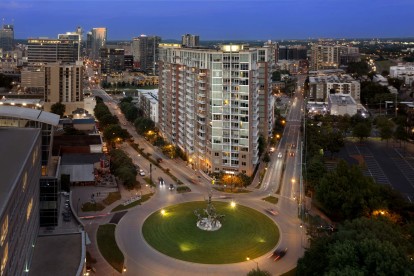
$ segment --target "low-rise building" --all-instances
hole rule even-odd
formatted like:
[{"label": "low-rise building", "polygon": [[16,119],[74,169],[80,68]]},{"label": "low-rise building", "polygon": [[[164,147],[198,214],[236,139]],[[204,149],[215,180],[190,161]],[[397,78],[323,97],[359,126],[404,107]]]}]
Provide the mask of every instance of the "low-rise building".
[{"label": "low-rise building", "polygon": [[399,64],[396,66],[391,66],[390,69],[390,76],[394,78],[398,78],[404,80],[404,83],[409,86],[413,86],[414,82],[414,64],[408,63],[406,64]]},{"label": "low-rise building", "polygon": [[331,115],[339,115],[343,116],[343,115],[347,114],[351,116],[357,114],[357,104],[351,95],[345,94],[329,94],[328,99],[328,110]]},{"label": "low-rise building", "polygon": [[135,96],[133,101],[137,107],[141,109],[143,112],[145,117],[150,119],[157,124],[158,122],[158,89],[148,90],[137,89],[137,96]]},{"label": "low-rise building", "polygon": [[319,75],[315,77],[309,77],[309,99],[314,100],[318,100],[327,101],[327,96],[331,93],[349,94],[355,101],[359,102],[360,98],[360,82],[356,80],[349,75],[345,74],[340,74],[336,75]]}]

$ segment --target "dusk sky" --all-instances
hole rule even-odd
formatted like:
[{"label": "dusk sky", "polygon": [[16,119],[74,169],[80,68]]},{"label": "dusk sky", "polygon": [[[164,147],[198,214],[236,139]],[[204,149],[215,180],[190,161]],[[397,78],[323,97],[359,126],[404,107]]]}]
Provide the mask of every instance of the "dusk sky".
[{"label": "dusk sky", "polygon": [[108,40],[128,40],[141,34],[158,35],[165,39],[180,39],[183,33],[199,34],[201,40],[268,39],[321,38],[335,37],[340,38],[414,37],[414,0],[259,0],[171,0],[167,1],[157,0],[46,0],[0,0],[0,15],[6,23],[15,23],[15,38],[44,37],[56,38],[57,34],[75,30],[78,25],[87,31],[94,27],[106,27],[108,31]]}]

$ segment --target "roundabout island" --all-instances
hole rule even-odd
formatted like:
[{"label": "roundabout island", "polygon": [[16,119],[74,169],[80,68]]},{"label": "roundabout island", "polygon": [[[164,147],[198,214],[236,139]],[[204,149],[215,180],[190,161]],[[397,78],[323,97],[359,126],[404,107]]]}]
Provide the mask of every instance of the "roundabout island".
[{"label": "roundabout island", "polygon": [[[142,233],[145,240],[150,246],[159,252],[173,258],[189,262],[205,264],[228,264],[246,261],[246,256],[257,258],[267,253],[275,247],[279,240],[279,230],[275,223],[265,215],[251,208],[241,205],[237,205],[226,202],[216,201],[211,204],[210,199],[206,207],[206,201],[192,201],[169,206],[152,213],[145,221],[142,227]],[[207,215],[209,208],[213,208],[220,216],[221,227],[214,231],[207,231],[197,227],[197,223],[200,219],[200,212],[196,210],[204,210]]]}]

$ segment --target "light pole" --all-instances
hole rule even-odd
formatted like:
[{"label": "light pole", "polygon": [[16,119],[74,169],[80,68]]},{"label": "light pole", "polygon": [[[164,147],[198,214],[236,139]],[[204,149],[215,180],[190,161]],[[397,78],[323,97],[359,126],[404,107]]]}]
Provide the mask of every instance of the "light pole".
[{"label": "light pole", "polygon": [[247,262],[248,261],[251,261],[255,263],[256,263],[256,270],[259,271],[259,266],[258,262],[257,262],[253,259],[248,258],[250,257],[246,257]]}]

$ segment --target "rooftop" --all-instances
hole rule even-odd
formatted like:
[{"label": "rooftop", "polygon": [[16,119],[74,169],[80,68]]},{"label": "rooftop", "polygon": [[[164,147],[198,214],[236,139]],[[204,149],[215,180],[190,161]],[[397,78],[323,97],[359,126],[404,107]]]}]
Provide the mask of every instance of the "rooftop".
[{"label": "rooftop", "polygon": [[82,236],[81,232],[76,234],[57,235],[49,236],[38,236],[32,261],[32,265],[30,271],[30,275],[55,276],[53,275],[68,276],[76,275],[81,261],[82,249]]},{"label": "rooftop", "polygon": [[309,82],[312,83],[349,83],[357,81],[349,75],[345,74],[341,74],[343,75],[330,75],[313,77],[309,77]]},{"label": "rooftop", "polygon": [[7,203],[10,194],[13,190],[13,188],[16,184],[16,179],[20,174],[22,169],[22,165],[26,163],[28,158],[30,158],[29,153],[35,145],[35,141],[40,134],[40,129],[22,128],[0,128],[0,149],[1,155],[0,162],[1,174],[0,197],[0,210],[2,210]]},{"label": "rooftop", "polygon": [[343,94],[329,94],[329,100],[332,104],[341,105],[356,105],[356,103],[354,99],[349,95]]}]

